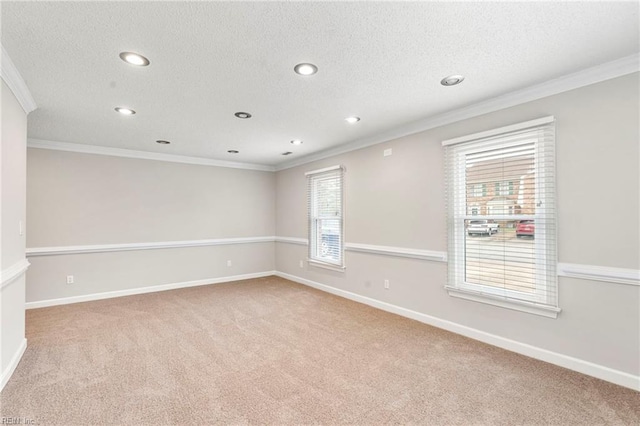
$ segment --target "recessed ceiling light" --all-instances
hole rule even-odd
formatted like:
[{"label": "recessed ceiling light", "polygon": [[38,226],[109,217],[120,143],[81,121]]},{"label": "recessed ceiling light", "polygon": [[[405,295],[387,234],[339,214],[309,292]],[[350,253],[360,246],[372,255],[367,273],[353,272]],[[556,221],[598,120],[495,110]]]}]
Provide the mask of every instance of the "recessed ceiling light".
[{"label": "recessed ceiling light", "polygon": [[287,151],[287,152],[282,153],[281,155],[285,156],[290,155],[294,152]]},{"label": "recessed ceiling light", "polygon": [[237,154],[240,152],[237,150],[228,150],[227,152],[231,154]]},{"label": "recessed ceiling light", "polygon": [[139,54],[132,52],[122,52],[118,55],[122,60],[130,64],[137,66],[147,66],[151,63],[147,58]]},{"label": "recessed ceiling light", "polygon": [[122,107],[116,107],[115,110],[116,111],[124,115],[132,115],[137,113],[133,110],[128,108]]},{"label": "recessed ceiling light", "polygon": [[459,84],[464,80],[464,76],[460,75],[452,75],[442,79],[440,83],[445,86],[453,86]]},{"label": "recessed ceiling light", "polygon": [[355,116],[353,116],[345,118],[345,122],[346,121],[351,124],[352,124],[356,123],[360,121],[360,118]]},{"label": "recessed ceiling light", "polygon": [[157,140],[156,143],[161,144],[165,144],[167,145],[171,143],[170,141],[164,140]]},{"label": "recessed ceiling light", "polygon": [[295,139],[291,141],[291,144],[296,145],[300,145],[304,142],[303,141],[298,139]]},{"label": "recessed ceiling light", "polygon": [[313,64],[307,63],[299,63],[301,64],[297,64],[294,68],[294,71],[299,74],[302,75],[306,76],[315,74],[318,70],[317,66]]},{"label": "recessed ceiling light", "polygon": [[234,115],[238,118],[243,119],[247,119],[252,117],[253,116],[249,113],[245,112],[236,112]]}]

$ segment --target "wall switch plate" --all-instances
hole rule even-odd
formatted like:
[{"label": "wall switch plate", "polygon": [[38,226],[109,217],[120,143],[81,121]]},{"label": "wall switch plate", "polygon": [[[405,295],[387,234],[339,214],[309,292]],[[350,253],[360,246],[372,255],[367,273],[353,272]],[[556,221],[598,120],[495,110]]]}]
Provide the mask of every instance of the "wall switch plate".
[{"label": "wall switch plate", "polygon": [[24,228],[23,221],[19,221],[19,235],[22,236],[24,235]]},{"label": "wall switch plate", "polygon": [[74,284],[74,276],[72,275],[68,275],[66,278],[66,283],[69,284]]},{"label": "wall switch plate", "polygon": [[230,260],[227,261],[227,266],[230,267],[232,266],[232,261]]},{"label": "wall switch plate", "polygon": [[386,158],[386,156],[391,156],[392,154],[392,150],[390,147],[389,149],[385,149],[383,153],[383,154]]},{"label": "wall switch plate", "polygon": [[300,268],[304,268],[304,261],[302,260],[299,261],[299,266]]},{"label": "wall switch plate", "polygon": [[384,282],[384,287],[385,289],[389,289],[390,284],[388,279],[385,279]]}]

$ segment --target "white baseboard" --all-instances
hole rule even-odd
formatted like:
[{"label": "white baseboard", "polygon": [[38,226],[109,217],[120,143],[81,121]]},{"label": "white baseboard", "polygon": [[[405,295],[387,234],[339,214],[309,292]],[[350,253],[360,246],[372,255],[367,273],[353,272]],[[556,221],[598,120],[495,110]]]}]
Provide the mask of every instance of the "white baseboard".
[{"label": "white baseboard", "polygon": [[136,288],[76,296],[30,302],[26,302],[26,309],[31,309],[76,303],[106,299],[155,292],[198,286],[236,281],[263,277],[275,275],[275,271],[267,271],[262,272],[238,275],[191,281],[159,285]]},{"label": "white baseboard", "polygon": [[27,340],[28,339],[24,338],[11,360],[8,366],[2,372],[0,379],[0,392],[2,391],[14,372],[20,361],[27,347]]},{"label": "white baseboard", "polygon": [[[583,360],[499,336],[388,303],[329,286],[300,277],[277,271],[266,271],[256,273],[215,278],[130,289],[63,298],[46,300],[26,303],[26,308],[30,309],[111,298],[190,287],[264,277],[274,275],[342,297],[430,325],[514,352],[553,364],[635,390],[640,391],[640,377]],[[13,372],[26,348],[26,338],[20,350],[2,375],[2,387]]]},{"label": "white baseboard", "polygon": [[514,352],[553,364],[635,390],[640,392],[640,377],[586,361],[509,339],[455,323],[408,309],[326,285],[296,276],[277,271],[274,275],[339,296],[430,325]]}]

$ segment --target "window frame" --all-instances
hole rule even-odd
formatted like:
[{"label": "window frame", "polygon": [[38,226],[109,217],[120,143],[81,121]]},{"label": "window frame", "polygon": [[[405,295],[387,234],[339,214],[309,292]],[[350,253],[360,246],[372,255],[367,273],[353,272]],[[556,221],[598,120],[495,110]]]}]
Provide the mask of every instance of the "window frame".
[{"label": "window frame", "polygon": [[[447,194],[449,198],[448,215],[449,239],[449,278],[445,288],[451,296],[555,318],[560,310],[558,306],[557,258],[555,226],[550,226],[554,233],[550,234],[551,230],[546,228],[549,217],[554,225],[557,218],[554,209],[551,214],[538,206],[555,205],[555,191],[540,191],[550,169],[553,173],[554,183],[556,179],[554,164],[540,160],[542,152],[546,153],[550,148],[538,139],[534,144],[534,160],[533,171],[537,177],[534,197],[536,209],[534,214],[472,215],[469,209],[473,204],[461,189],[468,188],[469,184],[466,180],[466,155],[472,153],[480,153],[495,149],[503,149],[522,145],[521,141],[510,139],[513,132],[540,127],[556,123],[553,116],[442,142],[444,147],[457,144],[455,151],[447,152],[447,173],[454,177],[448,182]],[[532,295],[514,290],[467,282],[459,277],[466,277],[466,221],[479,219],[498,220],[534,220],[536,224],[536,237],[534,241],[535,291]],[[554,135],[551,145],[551,152],[556,141]],[[515,183],[506,186],[511,190]],[[552,264],[553,271],[548,270]],[[496,184],[496,189],[502,182]]]},{"label": "window frame", "polygon": [[[307,178],[308,221],[307,225],[308,229],[308,255],[307,262],[311,265],[342,272],[346,269],[345,263],[344,224],[345,211],[344,200],[344,180],[345,168],[341,165],[337,165],[321,169],[311,171],[304,173]],[[317,194],[315,192],[317,183],[324,179],[328,179],[337,173],[340,184],[339,189],[340,208],[339,215],[334,218],[315,217],[314,214],[318,200]],[[334,262],[326,257],[318,256],[317,249],[317,239],[320,234],[319,228],[324,220],[338,220],[339,224],[338,229],[338,248],[339,262]]]}]

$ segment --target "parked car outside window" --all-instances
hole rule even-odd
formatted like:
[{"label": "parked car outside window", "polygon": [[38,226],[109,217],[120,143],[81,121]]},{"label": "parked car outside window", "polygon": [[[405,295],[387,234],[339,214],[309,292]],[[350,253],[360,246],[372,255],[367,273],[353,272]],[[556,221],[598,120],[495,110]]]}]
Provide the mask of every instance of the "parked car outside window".
[{"label": "parked car outside window", "polygon": [[490,236],[498,232],[499,224],[492,220],[470,220],[468,224],[467,232],[469,236],[478,235],[486,235]]},{"label": "parked car outside window", "polygon": [[533,220],[520,220],[516,226],[516,235],[518,238],[525,237],[530,237],[534,238],[535,230],[535,225]]}]

